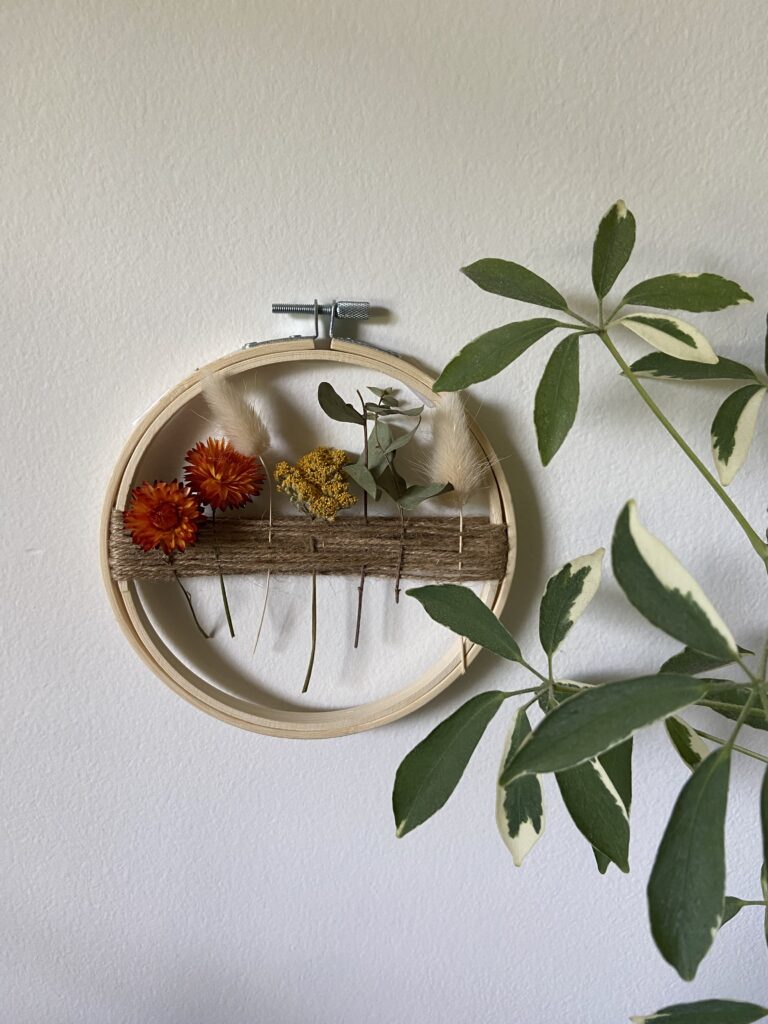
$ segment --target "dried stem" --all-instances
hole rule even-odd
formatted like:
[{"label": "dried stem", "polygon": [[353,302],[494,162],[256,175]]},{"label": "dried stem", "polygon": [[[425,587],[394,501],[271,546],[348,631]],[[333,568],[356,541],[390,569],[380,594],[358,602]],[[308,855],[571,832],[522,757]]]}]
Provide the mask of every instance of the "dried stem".
[{"label": "dried stem", "polygon": [[175,570],[173,570],[173,575],[177,583],[185,597],[189,607],[192,617],[197,628],[203,637],[210,640],[210,634],[205,631],[201,625],[196,615],[191,596],[189,592],[182,583],[180,578]]},{"label": "dried stem", "polygon": [[[302,693],[306,693],[308,689],[313,669],[316,650],[317,620],[317,602],[316,571],[313,570],[312,574],[311,623],[311,645],[309,661],[302,689]],[[315,549],[315,540],[311,537],[310,544],[310,549],[313,553]]]},{"label": "dried stem", "polygon": [[[225,614],[231,638],[235,638],[235,634],[223,575],[220,571],[219,576],[220,589],[224,606]],[[214,538],[214,552],[218,562],[220,555],[218,547],[215,541],[215,509],[212,508],[211,522],[212,524],[212,531]]]}]

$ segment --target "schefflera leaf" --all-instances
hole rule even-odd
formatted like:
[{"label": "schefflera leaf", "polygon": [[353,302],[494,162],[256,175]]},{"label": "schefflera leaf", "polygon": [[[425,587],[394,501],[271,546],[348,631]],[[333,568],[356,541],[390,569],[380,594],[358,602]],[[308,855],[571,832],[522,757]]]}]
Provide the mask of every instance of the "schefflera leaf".
[{"label": "schefflera leaf", "polygon": [[499,782],[504,785],[521,775],[561,771],[590,760],[625,741],[637,730],[660,720],[702,698],[708,690],[708,682],[684,675],[665,674],[635,678],[589,687],[569,698],[549,712],[536,729],[522,744],[505,769]]},{"label": "schefflera leaf", "polygon": [[638,305],[673,310],[682,310],[690,312],[715,312],[734,305],[753,301],[752,297],[736,283],[715,274],[703,273],[673,273],[648,279],[634,286],[623,298],[622,305]]},{"label": "schefflera leaf", "polygon": [[[524,776],[504,786],[497,784],[496,818],[500,836],[511,853],[515,865],[519,867],[544,831],[544,816],[542,786],[537,776]],[[504,772],[505,768],[531,730],[530,724],[524,707],[516,712],[505,744],[500,773]]]},{"label": "schefflera leaf", "polygon": [[471,589],[457,584],[435,584],[409,589],[406,593],[420,602],[430,617],[459,635],[510,661],[522,663],[522,654],[516,641],[494,614]]},{"label": "schefflera leaf", "polygon": [[542,466],[547,466],[562,445],[575,420],[578,407],[580,390],[579,373],[579,334],[571,334],[558,343],[548,361],[536,392],[534,408],[534,421]]},{"label": "schefflera leaf", "polygon": [[446,366],[433,386],[434,392],[459,391],[473,384],[494,376],[519,357],[536,342],[560,325],[558,321],[548,318],[534,318],[534,319],[507,324],[484,333],[467,344]]},{"label": "schefflera leaf", "polygon": [[488,292],[527,303],[557,310],[566,311],[568,307],[565,298],[547,281],[525,267],[512,261],[496,258],[484,258],[462,268],[462,273],[482,289]]},{"label": "schefflera leaf", "polygon": [[[566,807],[575,825],[596,851],[617,865],[622,872],[629,872],[628,850],[629,846],[629,814],[621,796],[600,760],[595,758],[570,769],[556,773],[555,777]],[[598,866],[602,863],[598,857]]]},{"label": "schefflera leaf", "polygon": [[630,367],[636,376],[661,379],[688,381],[711,380],[745,380],[755,383],[758,379],[753,370],[746,365],[719,355],[717,363],[711,364],[678,359],[660,352],[652,352],[635,361]]},{"label": "schefflera leaf", "polygon": [[661,352],[678,359],[711,364],[718,363],[718,357],[705,337],[697,328],[675,317],[650,313],[637,313],[621,317],[617,322],[628,329]]},{"label": "schefflera leaf", "polygon": [[725,896],[725,857],[724,834],[730,766],[730,749],[725,747],[709,755],[696,769],[680,792],[660,845],[648,884],[648,900],[652,935],[661,954],[685,980],[692,980],[701,961],[708,951],[722,922]]},{"label": "schefflera leaf", "polygon": [[720,480],[724,487],[730,484],[746,458],[753,439],[758,415],[766,390],[762,385],[752,384],[740,388],[731,394],[723,403],[716,414],[711,427],[711,437],[713,457]]},{"label": "schefflera leaf", "polygon": [[755,1004],[737,1001],[713,999],[668,1006],[646,1016],[634,1016],[629,1019],[633,1024],[753,1024],[768,1015],[768,1009]]},{"label": "schefflera leaf", "polygon": [[669,716],[665,721],[665,727],[670,740],[682,760],[691,770],[695,770],[698,766],[710,753],[710,749],[704,741],[688,723],[676,716]]},{"label": "schefflera leaf", "polygon": [[592,270],[592,279],[595,292],[599,299],[603,299],[610,291],[620,273],[628,261],[634,246],[636,234],[636,224],[635,219],[622,200],[618,200],[607,212],[600,223],[593,247]]},{"label": "schefflera leaf", "polygon": [[540,604],[539,623],[540,642],[547,655],[552,656],[563,641],[573,625],[583,613],[597,592],[600,585],[602,561],[606,549],[600,548],[594,552],[574,559],[549,580]]},{"label": "schefflera leaf", "polygon": [[623,509],[616,524],[612,546],[612,557],[614,574],[629,600],[645,618],[664,631],[695,650],[725,662],[735,660],[739,650],[730,631],[700,587],[669,550],[640,523],[634,501],[630,501]]},{"label": "schefflera leaf", "polygon": [[[632,763],[633,741],[631,737],[623,743],[610,749],[599,756],[598,760],[607,773],[622,801],[628,816],[631,808],[632,796]],[[611,862],[610,858],[593,846],[593,851],[598,869],[601,874],[605,874]]]},{"label": "schefflera leaf", "polygon": [[393,809],[398,837],[402,837],[423,823],[444,805],[456,787],[469,761],[487,726],[509,694],[502,691],[490,691],[471,698],[440,724],[406,756],[397,770],[393,793]]}]

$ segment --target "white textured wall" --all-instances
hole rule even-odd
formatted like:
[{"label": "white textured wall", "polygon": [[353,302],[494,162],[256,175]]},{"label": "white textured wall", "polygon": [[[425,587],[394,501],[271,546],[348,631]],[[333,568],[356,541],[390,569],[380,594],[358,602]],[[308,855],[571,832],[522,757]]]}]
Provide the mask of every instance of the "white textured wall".
[{"label": "white textured wall", "polygon": [[[644,881],[683,770],[657,733],[637,743],[632,875],[598,877],[589,850],[552,797],[548,834],[519,872],[493,830],[493,781],[505,723],[499,715],[455,797],[438,817],[400,843],[394,838],[389,799],[395,767],[412,744],[470,693],[511,682],[510,671],[485,657],[435,704],[389,728],[343,740],[298,745],[239,732],[193,710],[142,668],[111,618],[97,571],[97,518],[105,482],[131,423],[150,402],[194,368],[250,340],[280,333],[268,309],[272,299],[364,297],[392,309],[390,322],[367,327],[368,337],[439,367],[470,337],[525,311],[477,291],[456,270],[480,255],[503,255],[529,263],[567,292],[588,298],[590,242],[600,214],[623,195],[640,223],[632,276],[682,269],[726,271],[757,296],[755,308],[701,319],[717,348],[756,362],[768,289],[766,6],[760,2],[436,2],[53,2],[1,0],[0,7],[2,252],[3,750],[0,857],[0,1017],[4,1024],[235,1024],[367,1024],[371,1022],[612,1022],[687,996],[768,999],[759,915],[746,912],[728,927],[691,986],[680,981],[655,952],[646,923]],[[648,417],[595,345],[585,344],[583,401],[575,432],[547,472],[538,466],[531,424],[533,391],[551,343],[544,341],[509,373],[475,390],[486,404],[481,419],[507,461],[518,505],[522,552],[507,621],[526,648],[534,649],[536,599],[550,570],[607,540],[624,499],[637,496],[645,520],[691,566],[748,647],[762,642],[765,577],[726,514]],[[567,674],[619,674],[654,667],[675,645],[637,619],[611,580],[566,648]],[[753,897],[759,856],[754,769],[748,762],[735,773],[730,816],[730,891]],[[718,393],[656,387],[702,452]],[[766,524],[765,456],[757,452],[732,490],[757,525]]]}]

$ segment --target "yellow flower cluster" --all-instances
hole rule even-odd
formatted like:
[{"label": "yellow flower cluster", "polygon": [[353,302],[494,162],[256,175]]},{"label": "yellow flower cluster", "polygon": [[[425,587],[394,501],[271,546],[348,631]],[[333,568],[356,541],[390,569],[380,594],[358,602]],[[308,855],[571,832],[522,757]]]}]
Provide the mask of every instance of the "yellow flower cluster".
[{"label": "yellow flower cluster", "polygon": [[278,490],[288,495],[291,501],[314,518],[333,520],[338,511],[348,508],[356,503],[357,498],[350,493],[348,480],[341,470],[350,461],[346,451],[324,447],[318,447],[301,457],[294,466],[284,461],[277,464],[274,475]]}]

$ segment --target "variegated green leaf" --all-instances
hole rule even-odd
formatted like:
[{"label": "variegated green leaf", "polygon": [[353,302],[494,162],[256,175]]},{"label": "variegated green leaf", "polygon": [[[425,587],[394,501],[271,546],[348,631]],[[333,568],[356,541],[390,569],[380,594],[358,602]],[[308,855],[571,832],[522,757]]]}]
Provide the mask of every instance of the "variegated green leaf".
[{"label": "variegated green leaf", "polygon": [[635,285],[624,297],[622,304],[640,305],[673,310],[683,310],[691,312],[713,312],[741,303],[753,301],[751,296],[736,283],[714,274],[677,273],[658,276]]},{"label": "variegated green leaf", "polygon": [[707,690],[708,682],[687,676],[666,674],[618,681],[587,688],[569,698],[549,712],[533,733],[522,743],[517,753],[509,762],[500,780],[505,785],[520,775],[561,771],[587,761],[627,740],[635,731],[660,720],[703,697]]},{"label": "variegated green leaf", "polygon": [[628,329],[658,350],[677,359],[716,365],[718,358],[705,337],[693,326],[677,318],[658,314],[646,313],[625,315],[617,322]]},{"label": "variegated green leaf", "polygon": [[632,1024],[753,1024],[768,1015],[768,1009],[755,1004],[715,999],[668,1006],[648,1016],[635,1016],[630,1018]]},{"label": "variegated green leaf", "polygon": [[[683,650],[666,660],[659,670],[661,672],[669,672],[696,675],[706,672],[710,672],[735,661],[735,657],[731,655],[727,659],[720,659],[705,655],[688,647],[684,647]],[[755,653],[739,646],[738,650],[740,654],[746,654],[750,655]]]},{"label": "variegated green leaf", "polygon": [[669,716],[665,721],[666,730],[671,741],[677,752],[688,767],[693,770],[709,755],[710,749],[704,741],[688,723],[676,716]]},{"label": "variegated green leaf", "polygon": [[641,377],[687,381],[714,380],[745,380],[756,382],[757,378],[753,370],[746,365],[722,356],[714,364],[678,359],[660,352],[652,352],[642,357],[630,366],[635,375]]},{"label": "variegated green leaf", "polygon": [[629,823],[628,812],[617,790],[599,759],[593,759],[570,769],[556,773],[556,780],[565,804],[574,823],[595,849],[606,856],[624,872],[628,872]]},{"label": "variegated green leaf", "polygon": [[579,402],[579,334],[571,334],[557,344],[549,359],[536,392],[534,408],[534,420],[540,457],[543,465],[548,465],[563,443],[574,422]]},{"label": "variegated green leaf", "polygon": [[[536,776],[525,776],[514,781],[505,786],[497,785],[496,820],[501,837],[511,853],[515,865],[519,866],[543,833],[544,827],[543,799],[541,783]],[[500,771],[502,775],[507,764],[531,730],[525,710],[521,708],[517,711],[506,741]]]},{"label": "variegated green leaf", "polygon": [[629,501],[620,515],[615,529],[612,548],[614,574],[631,603],[652,623],[693,649],[725,661],[734,659],[738,649],[732,634],[701,588],[665,546],[642,526],[637,515],[635,502]]},{"label": "variegated green leaf", "polygon": [[564,311],[568,309],[566,300],[554,287],[538,275],[519,264],[498,258],[485,258],[463,268],[461,272],[482,289],[488,292],[531,304]]},{"label": "variegated green leaf", "polygon": [[628,261],[635,243],[636,229],[635,219],[622,200],[618,200],[609,210],[601,221],[593,247],[592,272],[592,280],[596,295],[600,299],[604,298],[610,291],[620,273]]},{"label": "variegated green leaf", "polygon": [[734,392],[723,402],[713,421],[711,431],[712,450],[716,468],[722,484],[726,486],[731,482],[745,460],[754,436],[757,416],[767,389],[760,385],[747,385]]},{"label": "variegated green leaf", "polygon": [[434,392],[457,391],[494,376],[519,357],[537,341],[558,326],[557,321],[546,318],[538,318],[508,324],[485,333],[467,344],[447,365],[433,386]]},{"label": "variegated green leaf", "polygon": [[398,837],[402,837],[425,821],[444,805],[454,790],[487,726],[509,694],[501,691],[490,691],[473,697],[439,725],[407,755],[397,770],[393,794],[393,808]]},{"label": "variegated green leaf", "polygon": [[[701,705],[710,709],[732,721],[737,720],[743,710],[744,705],[751,695],[752,689],[750,685],[741,684],[723,685],[724,680],[709,690],[705,698],[699,701]],[[768,732],[768,718],[760,702],[751,705],[743,724]]]},{"label": "variegated green leaf", "polygon": [[539,636],[544,651],[551,656],[558,648],[573,625],[585,610],[598,590],[601,578],[601,567],[605,549],[600,548],[591,554],[579,557],[566,564],[558,573],[549,580],[540,605],[539,622]]},{"label": "variegated green leaf", "polygon": [[725,747],[709,755],[692,774],[680,793],[660,845],[648,885],[648,898],[652,935],[663,957],[687,980],[692,980],[701,961],[708,951],[721,924],[724,906],[725,868],[724,832],[730,765],[730,749]]}]

